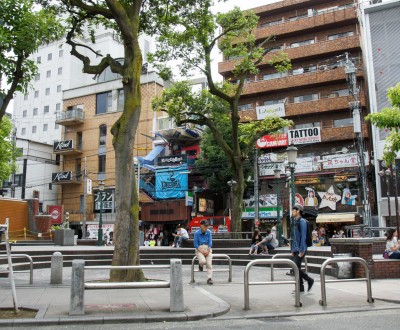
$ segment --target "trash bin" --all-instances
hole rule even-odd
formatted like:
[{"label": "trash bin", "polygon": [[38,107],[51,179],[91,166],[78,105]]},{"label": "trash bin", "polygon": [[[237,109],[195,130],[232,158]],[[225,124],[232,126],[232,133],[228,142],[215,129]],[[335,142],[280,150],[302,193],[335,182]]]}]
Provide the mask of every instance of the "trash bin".
[{"label": "trash bin", "polygon": [[[337,278],[340,279],[349,279],[353,278],[353,267],[351,262],[337,262]],[[344,253],[340,254],[333,254],[334,259],[335,258],[345,258],[352,257],[352,253]]]}]

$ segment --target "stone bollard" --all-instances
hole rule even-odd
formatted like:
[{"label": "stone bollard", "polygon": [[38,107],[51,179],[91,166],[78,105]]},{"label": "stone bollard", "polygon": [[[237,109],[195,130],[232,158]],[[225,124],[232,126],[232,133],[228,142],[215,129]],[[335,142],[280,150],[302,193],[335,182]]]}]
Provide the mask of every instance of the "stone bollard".
[{"label": "stone bollard", "polygon": [[85,260],[78,259],[72,261],[72,269],[71,284],[70,307],[69,316],[81,316],[85,314],[84,303],[84,274]]},{"label": "stone bollard", "polygon": [[62,284],[63,272],[63,257],[62,253],[58,252],[54,252],[51,258],[51,273],[50,284]]},{"label": "stone bollard", "polygon": [[183,312],[184,310],[183,285],[182,276],[182,259],[171,259],[170,264],[170,312]]}]

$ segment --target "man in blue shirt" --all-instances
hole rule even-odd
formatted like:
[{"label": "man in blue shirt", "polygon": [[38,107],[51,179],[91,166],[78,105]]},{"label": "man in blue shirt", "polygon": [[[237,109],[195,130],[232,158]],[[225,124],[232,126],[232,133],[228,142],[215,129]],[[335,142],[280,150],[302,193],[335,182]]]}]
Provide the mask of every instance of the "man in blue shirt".
[{"label": "man in blue shirt", "polygon": [[299,271],[300,279],[300,292],[304,292],[304,284],[303,279],[307,281],[308,285],[308,289],[307,292],[309,292],[314,284],[314,280],[305,273],[301,268],[302,261],[307,251],[306,237],[307,233],[307,224],[304,218],[302,217],[303,213],[303,206],[300,204],[295,204],[292,208],[293,226],[291,230],[293,234],[292,239],[291,249],[294,263],[297,265]]},{"label": "man in blue shirt", "polygon": [[200,225],[200,229],[195,232],[194,237],[194,246],[196,250],[196,255],[198,259],[199,263],[199,271],[203,271],[203,266],[206,265],[208,279],[206,284],[213,285],[212,276],[212,238],[210,230],[208,230],[209,222],[206,220],[201,220]]}]

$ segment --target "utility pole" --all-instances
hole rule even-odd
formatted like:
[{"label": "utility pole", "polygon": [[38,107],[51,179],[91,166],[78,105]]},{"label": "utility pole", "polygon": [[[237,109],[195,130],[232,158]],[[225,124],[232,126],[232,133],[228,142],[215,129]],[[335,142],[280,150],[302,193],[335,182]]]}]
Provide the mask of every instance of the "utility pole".
[{"label": "utility pole", "polygon": [[359,90],[357,86],[357,79],[356,72],[357,70],[354,64],[349,57],[349,53],[346,53],[345,68],[345,72],[347,75],[347,80],[350,92],[354,99],[354,102],[350,102],[349,104],[353,114],[353,119],[354,131],[356,138],[357,151],[359,160],[359,165],[361,180],[363,196],[363,224],[372,227],[371,211],[368,196],[368,192],[366,176],[366,166],[363,139],[361,120],[361,113],[359,97]]},{"label": "utility pole", "polygon": [[83,200],[83,206],[82,204],[83,209],[82,226],[82,239],[86,239],[86,207],[87,189],[87,164],[86,155],[84,158],[84,171],[83,175],[84,179],[84,183]]},{"label": "utility pole", "polygon": [[254,219],[252,228],[254,232],[254,229],[257,223],[259,223],[259,189],[258,170],[258,150],[259,149],[255,148],[255,152],[254,171],[254,200],[255,204],[254,209]]}]

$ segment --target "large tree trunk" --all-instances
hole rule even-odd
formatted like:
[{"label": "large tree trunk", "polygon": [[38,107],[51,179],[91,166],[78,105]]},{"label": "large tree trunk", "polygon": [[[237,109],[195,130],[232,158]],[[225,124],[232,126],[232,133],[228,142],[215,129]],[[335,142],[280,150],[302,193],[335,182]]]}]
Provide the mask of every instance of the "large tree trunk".
[{"label": "large tree trunk", "polygon": [[243,170],[243,162],[239,161],[235,163],[235,169],[236,170],[232,171],[233,176],[233,180],[238,183],[232,187],[231,201],[232,203],[231,208],[232,206],[231,232],[235,233],[242,231],[242,215],[243,197],[245,185],[244,181]]},{"label": "large tree trunk", "polygon": [[[115,164],[116,208],[117,212],[114,233],[114,238],[115,247],[112,264],[113,266],[140,265],[139,242],[139,203],[134,172],[133,151],[136,131],[139,121],[141,106],[140,75],[140,70],[134,70],[134,68],[141,68],[142,62],[139,46],[137,46],[137,50],[132,56],[132,60],[127,55],[125,59],[129,66],[124,70],[128,73],[123,79],[125,97],[124,112],[112,128],[113,140],[113,144],[115,152]],[[135,270],[112,270],[110,273],[110,281],[140,281],[144,279],[143,271]]]}]

